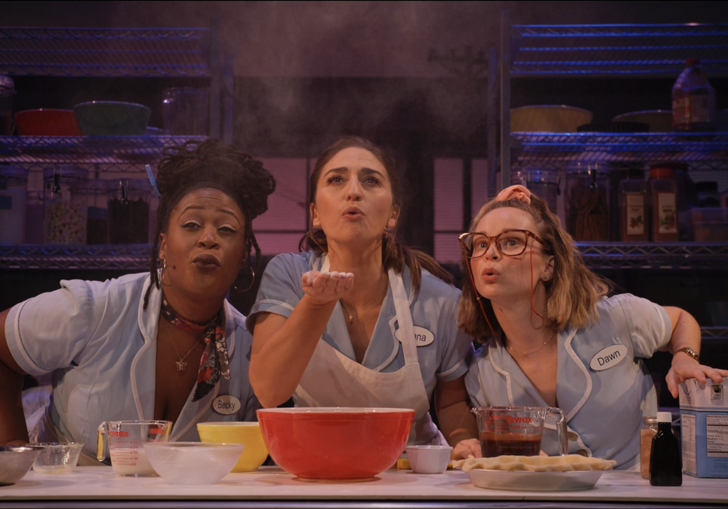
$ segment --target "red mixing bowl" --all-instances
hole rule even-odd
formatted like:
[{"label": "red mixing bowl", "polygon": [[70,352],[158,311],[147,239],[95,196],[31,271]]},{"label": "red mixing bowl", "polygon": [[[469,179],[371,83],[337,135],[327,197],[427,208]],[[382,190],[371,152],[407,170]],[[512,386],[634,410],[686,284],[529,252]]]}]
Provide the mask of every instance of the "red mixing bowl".
[{"label": "red mixing bowl", "polygon": [[18,133],[22,136],[81,136],[82,134],[79,128],[73,110],[51,109],[37,109],[21,111],[15,114],[15,121]]},{"label": "red mixing bowl", "polygon": [[414,418],[414,409],[373,408],[320,407],[316,408],[286,408],[262,409],[257,411],[261,430],[270,455],[279,466],[288,472],[304,479],[347,480],[368,479],[392,467],[404,450]]}]

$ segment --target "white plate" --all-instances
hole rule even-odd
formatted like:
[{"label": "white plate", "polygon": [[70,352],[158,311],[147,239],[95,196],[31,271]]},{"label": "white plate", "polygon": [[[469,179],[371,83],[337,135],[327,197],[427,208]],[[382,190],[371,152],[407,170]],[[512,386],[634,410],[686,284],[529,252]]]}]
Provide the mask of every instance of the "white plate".
[{"label": "white plate", "polygon": [[592,489],[604,471],[535,472],[531,471],[514,471],[494,470],[474,469],[467,472],[473,485],[481,488],[505,490],[532,491],[564,491]]}]

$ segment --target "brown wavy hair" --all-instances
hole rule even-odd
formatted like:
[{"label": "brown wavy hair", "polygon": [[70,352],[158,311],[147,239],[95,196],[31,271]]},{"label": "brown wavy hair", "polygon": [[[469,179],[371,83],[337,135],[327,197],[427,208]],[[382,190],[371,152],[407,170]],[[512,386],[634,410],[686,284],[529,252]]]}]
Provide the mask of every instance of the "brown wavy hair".
[{"label": "brown wavy hair", "polygon": [[[252,228],[252,220],[266,211],[268,207],[267,197],[275,190],[276,182],[274,178],[263,166],[261,162],[234,146],[224,143],[217,139],[209,139],[202,142],[196,141],[189,141],[179,146],[165,148],[162,160],[158,164],[157,184],[161,196],[156,216],[154,236],[151,257],[150,272],[152,284],[160,288],[157,264],[160,234],[167,231],[170,214],[180,199],[194,190],[203,187],[214,187],[220,189],[233,199],[240,208],[244,215],[245,257],[246,264],[251,265],[251,250],[255,249],[256,263],[260,263],[260,250]],[[144,297],[144,308],[146,309],[151,289],[151,284]]]},{"label": "brown wavy hair", "polygon": [[[386,230],[382,235],[382,263],[385,271],[392,269],[397,273],[402,274],[405,264],[410,271],[412,287],[415,293],[419,291],[421,280],[422,268],[449,284],[453,282],[452,275],[438,264],[436,260],[425,253],[415,249],[408,248],[398,241],[395,226],[394,233],[390,235]],[[339,139],[323,151],[317,160],[313,171],[310,176],[308,201],[310,205],[315,204],[319,177],[325,165],[339,152],[348,148],[360,148],[366,150],[376,157],[382,164],[387,172],[391,185],[391,191],[393,198],[393,204],[401,208],[402,203],[401,194],[401,189],[394,159],[387,154],[383,150],[364,138],[353,136],[347,136]],[[316,255],[320,256],[328,252],[327,237],[321,228],[311,228],[302,238],[299,243],[299,251],[313,251]]]},{"label": "brown wavy hair", "polygon": [[[596,306],[599,299],[611,292],[612,286],[609,281],[594,273],[586,266],[580,253],[576,247],[574,240],[561,226],[559,218],[549,210],[545,201],[532,194],[530,205],[517,200],[490,201],[482,207],[471,223],[469,231],[473,231],[484,216],[493,210],[505,207],[517,208],[530,214],[536,224],[537,234],[544,242],[546,250],[554,257],[554,268],[553,277],[544,283],[546,291],[546,306],[544,320],[546,326],[555,330],[561,330],[567,327],[582,328],[598,318]],[[461,265],[466,276],[463,280],[462,293],[458,313],[458,325],[461,330],[483,342],[487,341],[493,335],[476,298],[476,292],[470,279],[465,257],[461,255]],[[496,335],[502,331],[489,300],[481,297],[480,300]]]}]

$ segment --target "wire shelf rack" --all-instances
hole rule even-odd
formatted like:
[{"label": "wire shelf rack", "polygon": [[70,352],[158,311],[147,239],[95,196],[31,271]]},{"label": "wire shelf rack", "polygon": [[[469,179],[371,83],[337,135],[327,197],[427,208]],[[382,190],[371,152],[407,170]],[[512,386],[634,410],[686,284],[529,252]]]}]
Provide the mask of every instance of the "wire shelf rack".
[{"label": "wire shelf rack", "polygon": [[187,141],[200,142],[206,138],[202,136],[153,136],[90,136],[70,137],[0,136],[0,163],[17,164],[32,169],[54,164],[83,166],[90,165],[112,165],[116,171],[143,171],[144,165],[156,163],[162,156],[165,148],[180,145]]},{"label": "wire shelf rack", "polygon": [[511,135],[513,154],[513,166],[520,167],[531,165],[559,167],[570,161],[623,163],[628,164],[639,163],[680,162],[687,163],[692,170],[726,169],[728,165],[728,133],[637,133],[623,134],[601,133],[564,133],[518,132]]},{"label": "wire shelf rack", "polygon": [[[603,243],[576,243],[587,264],[591,269],[702,269],[725,270],[728,257],[728,243],[657,243],[651,244],[607,242]],[[151,244],[130,244],[128,245],[0,245],[0,269],[75,269],[146,270],[150,262]]]},{"label": "wire shelf rack", "polygon": [[684,67],[684,61],[688,58],[699,58],[705,69],[711,76],[728,75],[728,24],[673,24],[666,25],[515,25],[511,27],[512,66],[510,71],[513,76],[598,75],[677,76]]},{"label": "wire shelf rack", "polygon": [[89,28],[0,28],[0,73],[12,75],[81,77],[207,77],[212,74],[208,62],[209,30],[200,28],[109,29]]},{"label": "wire shelf rack", "polygon": [[593,269],[692,269],[725,270],[728,257],[728,242],[684,242],[662,243],[610,242],[596,243],[576,243],[587,265]]}]

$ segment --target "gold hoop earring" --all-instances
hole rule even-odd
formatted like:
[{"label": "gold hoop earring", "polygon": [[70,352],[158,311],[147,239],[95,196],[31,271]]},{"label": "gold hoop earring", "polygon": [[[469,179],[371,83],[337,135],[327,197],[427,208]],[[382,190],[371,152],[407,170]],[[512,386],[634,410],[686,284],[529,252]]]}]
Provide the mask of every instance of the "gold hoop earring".
[{"label": "gold hoop earring", "polygon": [[164,274],[166,270],[167,263],[166,262],[166,258],[162,260],[162,267],[160,275],[159,280],[160,285],[168,286],[172,286],[170,282],[170,284],[166,284],[163,282]]},{"label": "gold hoop earring", "polygon": [[255,280],[255,273],[252,267],[249,266],[250,271],[251,275],[251,281],[250,285],[246,288],[242,290],[240,290],[233,282],[233,284],[232,288],[237,291],[241,293],[243,293],[249,290],[253,287]]}]

